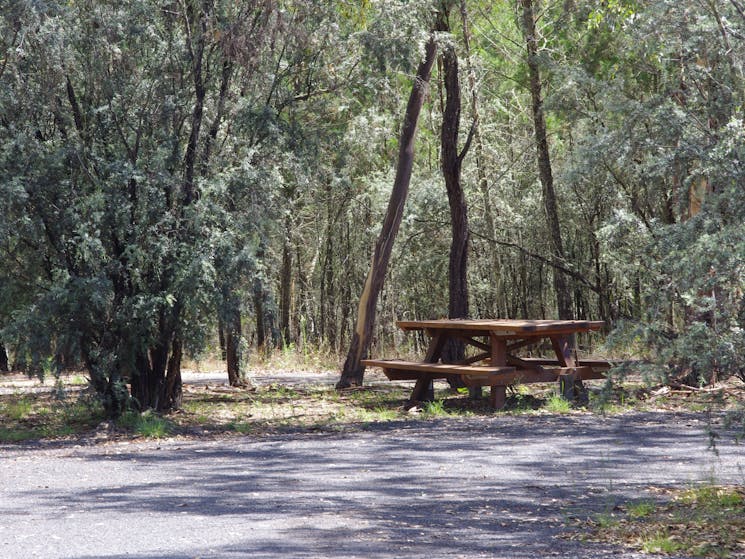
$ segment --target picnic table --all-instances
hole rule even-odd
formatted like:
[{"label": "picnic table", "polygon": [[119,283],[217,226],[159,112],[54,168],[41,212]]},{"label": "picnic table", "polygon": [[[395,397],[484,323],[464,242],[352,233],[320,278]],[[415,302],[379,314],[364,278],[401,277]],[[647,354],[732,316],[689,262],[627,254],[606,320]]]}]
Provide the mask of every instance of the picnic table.
[{"label": "picnic table", "polygon": [[[396,325],[405,331],[423,331],[429,338],[428,348],[422,361],[409,361],[397,359],[364,359],[362,364],[381,368],[389,380],[416,380],[409,403],[431,400],[432,381],[436,379],[458,379],[469,388],[491,387],[490,403],[496,410],[505,407],[506,387],[517,383],[558,382],[563,395],[571,399],[581,380],[603,378],[603,373],[612,365],[606,360],[577,359],[575,344],[576,334],[600,330],[603,321],[572,320],[440,319],[429,320],[398,321]],[[457,363],[440,363],[445,344],[450,340],[459,341],[475,349],[472,355]],[[554,355],[547,358],[518,356],[516,352],[521,349],[549,341]]]}]

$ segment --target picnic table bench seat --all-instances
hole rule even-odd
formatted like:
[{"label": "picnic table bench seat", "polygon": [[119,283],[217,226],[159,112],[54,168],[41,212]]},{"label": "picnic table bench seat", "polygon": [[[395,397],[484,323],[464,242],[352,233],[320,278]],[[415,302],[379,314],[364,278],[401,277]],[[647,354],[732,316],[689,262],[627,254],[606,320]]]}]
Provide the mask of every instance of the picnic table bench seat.
[{"label": "picnic table bench seat", "polygon": [[[617,364],[612,361],[601,359],[579,359],[576,365],[583,367],[590,367],[594,370],[599,371],[604,371],[609,369]],[[544,366],[559,366],[559,362],[557,359],[545,358],[521,357],[521,361],[532,364]]]},{"label": "picnic table bench seat", "polygon": [[432,379],[446,379],[454,377],[460,377],[466,385],[471,387],[501,385],[505,383],[500,377],[505,374],[514,373],[516,367],[506,366],[483,366],[417,362],[395,359],[366,359],[361,362],[366,366],[380,367],[389,380],[418,380],[423,372]]}]

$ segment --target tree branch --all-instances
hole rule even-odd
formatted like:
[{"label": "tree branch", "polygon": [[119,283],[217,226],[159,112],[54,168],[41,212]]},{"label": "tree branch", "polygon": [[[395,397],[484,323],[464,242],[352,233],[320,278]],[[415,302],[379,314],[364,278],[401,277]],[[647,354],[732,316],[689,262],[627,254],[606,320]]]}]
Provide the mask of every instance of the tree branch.
[{"label": "tree branch", "polygon": [[592,291],[599,294],[601,290],[595,285],[594,285],[581,274],[575,271],[570,269],[556,261],[532,252],[525,248],[515,243],[494,239],[471,230],[470,234],[483,240],[502,246],[515,249],[527,256],[550,266],[560,271],[578,281]]},{"label": "tree branch", "polygon": [[467,154],[469,150],[477,130],[478,124],[478,118],[474,117],[465,143],[461,151],[458,156],[458,160],[462,162]]}]

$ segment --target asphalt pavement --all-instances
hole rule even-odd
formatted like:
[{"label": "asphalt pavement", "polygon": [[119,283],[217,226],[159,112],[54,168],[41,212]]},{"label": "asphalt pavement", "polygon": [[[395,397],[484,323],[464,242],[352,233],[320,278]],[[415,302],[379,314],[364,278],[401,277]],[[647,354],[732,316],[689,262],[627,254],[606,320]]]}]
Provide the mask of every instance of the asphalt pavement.
[{"label": "asphalt pavement", "polygon": [[103,558],[167,559],[196,558],[514,558],[565,557],[590,559],[650,557],[603,544],[592,544],[562,537],[576,520],[609,510],[622,500],[651,498],[650,487],[683,486],[700,482],[745,483],[745,454],[726,431],[720,431],[718,455],[708,450],[707,422],[695,414],[632,413],[619,416],[573,415],[498,415],[484,418],[401,421],[336,432],[286,434],[262,438],[233,436],[216,440],[170,440],[157,442],[12,445],[0,446],[0,556],[6,559]]}]

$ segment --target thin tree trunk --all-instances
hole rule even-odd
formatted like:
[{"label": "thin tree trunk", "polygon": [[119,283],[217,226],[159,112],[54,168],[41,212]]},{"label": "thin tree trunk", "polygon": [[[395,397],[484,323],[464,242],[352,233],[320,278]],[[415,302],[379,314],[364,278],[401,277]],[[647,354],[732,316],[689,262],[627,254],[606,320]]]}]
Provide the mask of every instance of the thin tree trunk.
[{"label": "thin tree trunk", "polygon": [[4,344],[0,343],[0,372],[7,372],[10,370],[9,365],[9,361],[7,351]]},{"label": "thin tree trunk", "polygon": [[423,105],[432,68],[436,59],[436,41],[433,33],[425,48],[425,60],[419,65],[408,102],[400,139],[397,170],[383,225],[372,256],[370,268],[359,303],[356,329],[353,334],[348,353],[337,385],[339,389],[363,384],[364,368],[361,362],[366,356],[370,346],[375,319],[377,301],[385,278],[394,241],[400,225],[412,173],[417,122]]},{"label": "thin tree trunk", "polygon": [[[283,347],[287,347],[291,342],[290,315],[292,284],[292,255],[291,251],[290,240],[286,237],[283,246],[282,260],[280,278],[280,326],[281,342]],[[287,235],[289,235],[289,225],[288,227]]]},{"label": "thin tree trunk", "polygon": [[[494,213],[490,199],[489,188],[489,182],[486,169],[484,144],[480,126],[480,108],[475,73],[471,61],[471,54],[470,49],[471,37],[468,13],[466,0],[460,0],[460,8],[463,30],[463,40],[468,81],[471,98],[471,106],[473,126],[474,160],[476,168],[479,189],[484,207],[484,217],[488,235],[492,238],[497,238]],[[498,298],[501,270],[501,265],[498,251],[494,243],[488,243],[486,247],[487,271],[490,287],[485,304],[488,314],[494,317],[500,316]]]},{"label": "thin tree trunk", "polygon": [[218,316],[218,340],[221,360],[225,361],[227,359],[226,350],[226,342],[225,325],[224,321],[222,317]]},{"label": "thin tree trunk", "polygon": [[240,309],[236,307],[229,310],[229,316],[226,322],[225,343],[226,341],[226,361],[229,385],[235,387],[247,385],[240,369],[241,355],[241,341],[242,325]]},{"label": "thin tree trunk", "polygon": [[257,349],[260,350],[264,349],[266,342],[266,335],[264,309],[264,295],[262,283],[258,277],[254,281],[253,292],[256,332],[256,341]]},{"label": "thin tree trunk", "polygon": [[179,409],[182,405],[183,393],[181,371],[181,365],[183,354],[183,346],[180,335],[177,332],[171,345],[171,350],[166,369],[165,379],[162,392],[157,410],[163,412]]},{"label": "thin tree trunk", "polygon": [[[552,172],[543,107],[541,78],[537,57],[538,50],[537,43],[537,32],[532,0],[520,0],[522,8],[522,29],[527,49],[527,58],[529,74],[529,86],[531,95],[538,168],[552,251],[554,258],[560,262],[564,261],[564,250],[561,235],[556,196],[554,188]],[[571,296],[564,274],[554,268],[553,273],[559,319],[571,319],[573,314]]]}]

